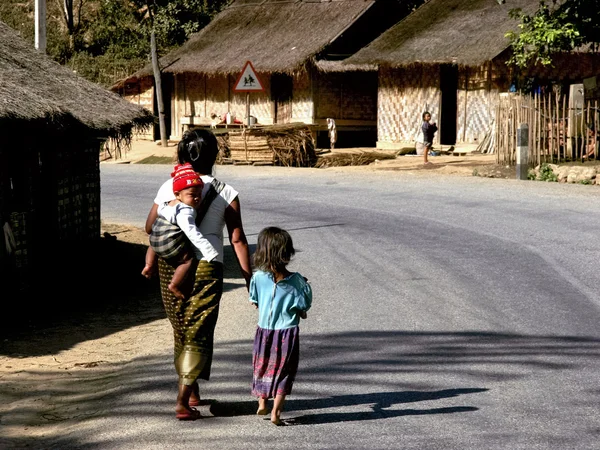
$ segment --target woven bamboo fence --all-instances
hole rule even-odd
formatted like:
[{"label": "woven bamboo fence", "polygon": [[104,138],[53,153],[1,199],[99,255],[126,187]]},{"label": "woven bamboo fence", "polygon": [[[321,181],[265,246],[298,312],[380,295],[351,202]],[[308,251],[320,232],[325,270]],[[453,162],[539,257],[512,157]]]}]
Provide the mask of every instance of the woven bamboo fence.
[{"label": "woven bamboo fence", "polygon": [[529,139],[528,158],[529,164],[533,167],[543,163],[558,163],[570,161],[585,161],[598,158],[597,150],[589,159],[586,154],[597,136],[597,131],[600,124],[598,101],[587,101],[580,107],[568,107],[568,97],[559,93],[550,93],[543,95],[526,96],[520,95],[504,95],[500,97],[497,107],[493,138],[498,164],[516,165],[517,130],[521,124],[527,124],[529,129]]}]

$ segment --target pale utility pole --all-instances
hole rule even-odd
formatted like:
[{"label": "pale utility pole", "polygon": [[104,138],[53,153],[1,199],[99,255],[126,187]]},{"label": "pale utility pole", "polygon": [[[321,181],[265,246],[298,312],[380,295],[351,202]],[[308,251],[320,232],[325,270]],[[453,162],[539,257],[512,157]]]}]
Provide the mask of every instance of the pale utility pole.
[{"label": "pale utility pole", "polygon": [[46,0],[35,0],[35,48],[42,53],[46,53]]}]

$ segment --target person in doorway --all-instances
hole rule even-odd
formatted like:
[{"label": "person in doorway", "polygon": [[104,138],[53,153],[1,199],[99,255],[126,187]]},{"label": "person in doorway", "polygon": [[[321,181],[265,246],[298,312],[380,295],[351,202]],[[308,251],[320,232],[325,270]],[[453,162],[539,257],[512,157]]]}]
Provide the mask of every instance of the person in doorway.
[{"label": "person in doorway", "polygon": [[[174,171],[171,175],[173,179],[172,184],[175,199],[159,205],[157,211],[158,218],[153,225],[146,257],[147,262],[142,274],[150,273],[155,259],[155,253],[164,258],[174,268],[174,273],[168,288],[178,299],[182,300],[186,297],[181,288],[188,275],[196,266],[195,262],[204,258],[208,262],[212,261],[218,254],[217,250],[201,233],[196,223],[197,217],[196,209],[200,206],[204,184],[199,174],[195,172],[191,164],[186,163],[175,166]],[[192,243],[192,249],[187,243]]]},{"label": "person in doorway", "polygon": [[274,425],[283,425],[281,414],[286,396],[291,394],[299,363],[299,318],[306,319],[312,302],[312,289],[306,278],[296,272],[291,272],[286,268],[295,252],[292,239],[288,232],[276,227],[267,227],[259,233],[256,251],[253,256],[254,264],[257,270],[252,277],[249,290],[249,300],[258,309],[259,317],[253,348],[253,373],[252,394],[258,398],[257,415],[264,415],[268,414],[267,399],[274,399],[270,419]]},{"label": "person in doorway", "polygon": [[435,133],[437,130],[437,126],[435,123],[431,123],[431,114],[426,110],[422,115],[422,119],[421,132],[417,140],[416,145],[416,149],[417,155],[423,155],[425,165],[430,164],[428,160],[428,155],[432,147]]},{"label": "person in doorway", "polygon": [[[209,380],[211,372],[215,329],[223,290],[223,229],[227,227],[230,243],[248,289],[252,272],[247,240],[243,227],[238,192],[231,186],[215,179],[212,174],[218,151],[217,140],[213,133],[206,129],[186,130],[177,148],[177,157],[179,164],[189,163],[199,175],[204,184],[202,198],[207,197],[211,186],[218,182],[220,187],[204,214],[198,214],[202,219],[198,226],[202,234],[217,251],[217,256],[209,262],[204,256],[198,263],[194,275],[187,278],[191,294],[183,300],[178,299],[168,287],[172,279],[174,270],[164,259],[159,257],[150,272],[158,265],[161,293],[164,306],[173,330],[174,340],[174,364],[179,380],[179,387],[175,409],[176,418],[180,420],[195,420],[200,418],[200,412],[193,407],[200,404],[198,379]],[[159,206],[175,199],[172,177],[162,185],[157,194],[146,221],[145,231],[150,234],[154,223],[157,219]]]}]

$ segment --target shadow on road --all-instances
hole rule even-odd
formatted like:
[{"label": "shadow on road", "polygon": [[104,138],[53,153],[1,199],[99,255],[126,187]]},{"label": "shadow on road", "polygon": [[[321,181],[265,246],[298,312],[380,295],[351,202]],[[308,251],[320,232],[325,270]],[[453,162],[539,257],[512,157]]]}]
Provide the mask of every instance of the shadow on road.
[{"label": "shadow on road", "polygon": [[[562,378],[597,367],[600,355],[600,339],[564,336],[545,336],[484,332],[436,332],[363,331],[302,336],[301,352],[307,357],[302,358],[293,394],[286,403],[286,417],[294,417],[291,423],[301,425],[387,420],[408,416],[463,413],[486,409],[498,394],[490,397],[489,393],[502,388],[506,380],[539,379],[544,373],[559,372]],[[3,429],[12,431],[10,441],[0,438],[0,445],[67,448],[85,448],[85,443],[94,442],[102,448],[132,448],[144,441],[147,429],[139,426],[140,417],[167,431],[175,425],[174,406],[177,388],[171,352],[136,358],[124,364],[103,364],[87,368],[65,368],[72,373],[65,377],[65,369],[50,371],[27,370],[26,377],[33,388],[12,401],[10,413],[0,418]],[[254,415],[256,404],[250,394],[252,335],[246,339],[217,342],[210,382],[201,384],[201,394],[206,404],[200,408],[206,419],[199,425],[203,430],[222,427],[227,417]],[[11,383],[5,382],[0,385],[0,397],[9,399],[14,397]],[[567,408],[572,398],[555,398],[554,408]],[[18,430],[34,427],[38,437],[20,436]],[[117,424],[128,432],[106,432],[107,423]],[[582,391],[581,396],[592,395],[593,385],[588,393]]]},{"label": "shadow on road", "polygon": [[[397,405],[450,398],[468,394],[484,392],[488,390],[484,388],[463,388],[461,389],[448,389],[436,391],[412,391],[386,392],[333,396],[314,399],[298,400],[291,399],[286,402],[286,415],[295,415],[298,411],[311,410],[319,410],[331,408],[364,406],[366,410],[359,412],[348,412],[316,413],[301,415],[291,419],[286,419],[287,425],[304,425],[382,419],[410,415],[441,414],[476,411],[477,407],[462,406],[443,408],[389,410]],[[227,417],[242,415],[253,415],[257,409],[256,401],[248,402],[234,402],[230,403],[214,402],[209,409],[214,416]]]}]

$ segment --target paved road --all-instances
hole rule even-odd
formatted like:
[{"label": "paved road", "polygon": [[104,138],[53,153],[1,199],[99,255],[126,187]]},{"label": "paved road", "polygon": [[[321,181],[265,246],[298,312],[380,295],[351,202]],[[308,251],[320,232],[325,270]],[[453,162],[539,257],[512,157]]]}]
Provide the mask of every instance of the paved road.
[{"label": "paved road", "polygon": [[[299,251],[292,266],[311,280],[315,294],[314,307],[302,325],[300,374],[284,415],[296,425],[278,429],[252,415],[255,406],[249,395],[251,341],[256,314],[244,304],[244,291],[233,264],[229,264],[226,294],[218,328],[213,378],[204,388],[208,398],[217,400],[211,417],[193,424],[170,421],[174,385],[168,350],[151,351],[129,376],[138,381],[145,377],[146,385],[118,400],[115,410],[121,414],[98,423],[96,435],[86,437],[90,447],[119,448],[195,448],[212,449],[279,448],[320,449],[600,449],[600,278],[600,189],[593,186],[389,173],[219,166],[217,176],[240,190],[245,228],[252,246],[261,227],[274,224],[290,230]],[[107,222],[142,225],[157,187],[169,172],[168,166],[102,165],[102,218]],[[149,413],[130,416],[128,407],[150,391],[157,402]]]}]

